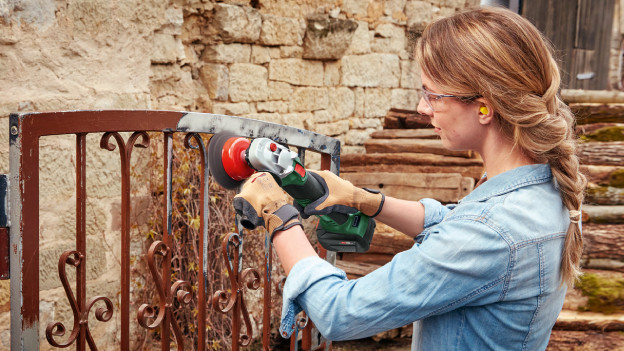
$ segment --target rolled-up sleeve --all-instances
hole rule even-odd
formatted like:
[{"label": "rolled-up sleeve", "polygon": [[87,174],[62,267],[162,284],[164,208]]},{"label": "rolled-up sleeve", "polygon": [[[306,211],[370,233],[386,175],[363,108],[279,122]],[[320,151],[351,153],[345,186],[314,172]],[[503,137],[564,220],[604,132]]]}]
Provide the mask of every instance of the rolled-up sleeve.
[{"label": "rolled-up sleeve", "polygon": [[[391,262],[359,279],[348,280],[345,273],[317,257],[307,258],[297,263],[290,272],[284,288],[281,333],[284,338],[290,336],[294,330],[295,315],[303,308],[324,337],[330,340],[342,340],[364,338],[389,329],[400,327],[417,320],[471,303],[491,302],[500,297],[500,287],[508,271],[509,247],[493,229],[475,220],[455,221],[445,221],[435,228],[435,234],[428,240],[396,255]],[[486,256],[491,259],[482,260]]]},{"label": "rolled-up sleeve", "polygon": [[440,223],[446,215],[456,205],[451,205],[443,206],[439,201],[429,198],[425,198],[418,201],[425,207],[424,229],[434,225]]}]

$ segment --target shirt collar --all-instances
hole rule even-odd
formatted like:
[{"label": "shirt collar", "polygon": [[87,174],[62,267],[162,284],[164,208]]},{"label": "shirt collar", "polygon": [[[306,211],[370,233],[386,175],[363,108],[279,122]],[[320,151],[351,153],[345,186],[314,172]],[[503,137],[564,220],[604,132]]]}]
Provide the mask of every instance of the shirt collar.
[{"label": "shirt collar", "polygon": [[472,202],[483,201],[495,196],[501,195],[529,185],[550,182],[553,178],[549,164],[534,164],[532,165],[521,166],[497,175],[487,180],[460,201],[460,202]]}]

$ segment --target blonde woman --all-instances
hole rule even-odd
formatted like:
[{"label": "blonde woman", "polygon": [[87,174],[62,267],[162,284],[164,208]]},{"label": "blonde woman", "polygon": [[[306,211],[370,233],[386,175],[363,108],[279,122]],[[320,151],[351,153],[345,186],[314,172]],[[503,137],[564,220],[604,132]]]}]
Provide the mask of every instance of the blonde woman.
[{"label": "blonde woman", "polygon": [[561,309],[566,291],[577,275],[582,246],[580,227],[580,209],[585,179],[579,172],[573,128],[573,116],[557,94],[560,87],[560,75],[550,48],[536,28],[520,16],[504,9],[482,8],[435,21],[425,30],[416,48],[415,57],[420,65],[423,85],[418,111],[429,116],[445,147],[454,150],[474,150],[482,156],[486,173],[474,190],[457,204],[443,206],[432,198],[415,202],[386,197],[357,188],[329,172],[309,172],[325,186],[326,196],[304,208],[305,215],[358,209],[416,239],[416,243],[410,250],[397,254],[390,263],[357,280],[347,280],[344,272],[319,259],[298,223],[298,216],[270,176],[259,174],[245,184],[235,201],[236,210],[245,217],[255,218],[272,233],[274,246],[288,275],[285,286],[281,331],[286,338],[294,330],[294,315],[304,309],[323,335],[330,340],[358,339],[417,321],[413,348],[426,350],[543,350],[547,346],[551,330]]}]

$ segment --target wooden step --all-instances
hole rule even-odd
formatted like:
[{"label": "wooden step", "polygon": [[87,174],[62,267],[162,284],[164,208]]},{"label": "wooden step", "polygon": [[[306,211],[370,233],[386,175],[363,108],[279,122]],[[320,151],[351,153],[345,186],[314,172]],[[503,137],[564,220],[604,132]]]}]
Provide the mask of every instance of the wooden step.
[{"label": "wooden step", "polygon": [[586,269],[591,269],[610,270],[624,272],[624,225],[604,224],[584,224],[582,229],[584,241],[584,247],[582,259],[582,267]]},{"label": "wooden step", "polygon": [[425,173],[415,173],[411,174],[405,173],[369,172],[359,172],[355,173],[342,173],[341,176],[345,179],[350,181],[356,186],[369,188],[382,191],[385,195],[400,198],[406,200],[418,201],[423,198],[432,198],[445,203],[456,202],[471,192],[474,187],[475,182],[473,178],[468,177],[464,177],[460,174],[454,173],[437,174]]},{"label": "wooden step", "polygon": [[428,116],[422,115],[415,111],[411,110],[391,109],[386,115],[384,119],[383,128],[386,129],[403,129],[426,128],[431,128],[430,117]]},{"label": "wooden step", "polygon": [[611,142],[590,142],[580,143],[579,146],[578,153],[581,163],[587,165],[607,165],[620,166],[624,164],[624,142],[620,141],[615,141]]},{"label": "wooden step", "polygon": [[557,320],[553,329],[558,330],[581,331],[594,330],[606,332],[617,331],[624,331],[624,314],[605,314],[590,312],[580,312],[568,310],[562,310]]},{"label": "wooden step", "polygon": [[470,150],[460,151],[449,150],[444,147],[441,140],[427,139],[370,139],[364,143],[364,145],[367,153],[430,153],[440,155],[460,157],[471,158],[477,158],[476,153]]},{"label": "wooden step", "polygon": [[484,172],[482,159],[478,158],[468,158],[438,155],[427,153],[369,153],[367,154],[349,154],[341,156],[341,172],[366,172],[374,169],[391,173],[458,173],[465,177],[469,177],[478,180]]},{"label": "wooden step", "polygon": [[374,132],[370,135],[374,139],[440,139],[439,135],[431,128],[426,129],[388,129]]}]

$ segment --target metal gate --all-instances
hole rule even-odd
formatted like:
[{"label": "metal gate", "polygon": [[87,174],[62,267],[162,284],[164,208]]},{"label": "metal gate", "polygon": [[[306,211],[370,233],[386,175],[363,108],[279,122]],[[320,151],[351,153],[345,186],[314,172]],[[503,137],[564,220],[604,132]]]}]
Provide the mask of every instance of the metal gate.
[{"label": "metal gate", "polygon": [[[226,131],[247,137],[266,137],[296,148],[303,161],[307,150],[321,154],[321,168],[338,173],[340,145],[338,140],[309,131],[261,121],[230,116],[201,113],[162,111],[81,111],[11,114],[10,119],[10,175],[0,177],[0,202],[5,208],[0,213],[0,248],[4,257],[0,260],[0,277],[9,278],[6,261],[10,264],[11,314],[11,350],[39,350],[39,324],[46,323],[46,339],[53,346],[62,348],[71,346],[79,350],[97,349],[89,328],[89,315],[93,314],[99,322],[106,323],[116,313],[121,323],[120,349],[130,350],[130,323],[137,323],[144,328],[160,328],[161,350],[169,350],[172,333],[178,350],[199,348],[206,343],[205,308],[219,308],[225,313],[232,313],[232,349],[236,350],[248,343],[251,331],[243,296],[245,280],[251,273],[255,285],[262,283],[264,291],[263,322],[269,323],[272,282],[271,271],[271,243],[266,239],[264,273],[260,274],[256,269],[242,269],[243,232],[226,234],[223,243],[223,252],[228,261],[230,287],[226,287],[213,302],[206,294],[206,272],[211,269],[204,261],[207,247],[207,224],[210,219],[207,207],[209,172],[206,151],[201,135]],[[57,321],[39,320],[39,140],[42,136],[75,134],[76,220],[75,248],[67,249],[59,258],[59,276],[72,309],[74,321]],[[87,296],[86,263],[88,259],[86,248],[86,136],[92,133],[101,133],[101,148],[111,151],[118,149],[121,165],[121,290],[119,307],[114,306],[110,296]],[[131,204],[130,181],[130,163],[134,147],[147,147],[151,141],[148,132],[162,134],[163,146],[163,239],[152,243],[147,255],[151,272],[160,297],[159,306],[152,306],[146,300],[136,313],[138,321],[130,319],[130,208]],[[203,252],[197,265],[203,270],[197,281],[171,281],[162,277],[170,277],[171,217],[172,196],[171,190],[173,146],[172,140],[174,133],[184,133],[186,146],[198,150],[202,166],[200,235],[198,251]],[[174,298],[181,307],[191,298],[197,298],[199,308],[197,318],[197,345],[184,345],[172,311]],[[331,345],[314,330],[312,322],[304,327],[301,343],[291,340],[291,349],[330,349]],[[75,267],[76,275],[75,291],[68,283],[66,266]],[[263,349],[269,350],[269,328],[265,327],[262,333]],[[334,252],[322,252],[331,263],[335,259]],[[67,328],[71,333],[59,341]],[[159,267],[155,259],[157,255],[162,257]]]}]

